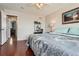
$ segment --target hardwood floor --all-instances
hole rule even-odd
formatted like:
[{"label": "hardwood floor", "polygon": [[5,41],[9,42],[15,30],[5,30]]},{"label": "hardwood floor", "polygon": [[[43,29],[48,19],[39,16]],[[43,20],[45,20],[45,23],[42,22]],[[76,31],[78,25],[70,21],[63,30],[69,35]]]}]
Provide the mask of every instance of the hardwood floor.
[{"label": "hardwood floor", "polygon": [[5,44],[0,47],[0,55],[3,56],[34,56],[33,51],[29,48],[27,48],[26,41],[25,40],[21,41],[13,41],[13,44],[8,43],[10,42],[10,38]]}]

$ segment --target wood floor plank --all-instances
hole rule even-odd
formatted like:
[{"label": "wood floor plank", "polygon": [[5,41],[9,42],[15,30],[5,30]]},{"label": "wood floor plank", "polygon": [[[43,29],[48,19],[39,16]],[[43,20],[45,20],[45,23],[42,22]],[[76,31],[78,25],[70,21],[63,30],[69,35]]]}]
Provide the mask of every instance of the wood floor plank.
[{"label": "wood floor plank", "polygon": [[[12,45],[11,46],[9,42],[11,41],[9,39],[4,45],[0,47],[0,55],[3,56],[33,56],[34,55],[32,50],[31,49],[27,47],[26,42],[25,40],[18,41],[14,41]],[[27,50],[27,48],[28,48],[28,49]]]}]

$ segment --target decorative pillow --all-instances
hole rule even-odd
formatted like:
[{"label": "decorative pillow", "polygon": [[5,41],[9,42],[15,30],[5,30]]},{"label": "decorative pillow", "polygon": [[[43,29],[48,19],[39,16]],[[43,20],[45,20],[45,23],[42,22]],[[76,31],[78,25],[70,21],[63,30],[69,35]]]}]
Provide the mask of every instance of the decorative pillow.
[{"label": "decorative pillow", "polygon": [[77,27],[74,27],[70,28],[69,34],[79,35],[79,28]]},{"label": "decorative pillow", "polygon": [[58,33],[68,33],[69,32],[69,28],[67,27],[58,27],[60,28],[56,28],[55,32]]}]

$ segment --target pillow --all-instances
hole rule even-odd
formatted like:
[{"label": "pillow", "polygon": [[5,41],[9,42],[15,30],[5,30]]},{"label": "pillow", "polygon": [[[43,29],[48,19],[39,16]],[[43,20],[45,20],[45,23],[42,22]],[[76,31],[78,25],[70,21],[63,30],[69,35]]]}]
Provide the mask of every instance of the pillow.
[{"label": "pillow", "polygon": [[79,28],[77,27],[74,27],[70,28],[69,34],[79,35]]},{"label": "pillow", "polygon": [[69,32],[69,28],[65,27],[58,27],[60,28],[56,28],[55,32],[58,33],[68,33]]}]

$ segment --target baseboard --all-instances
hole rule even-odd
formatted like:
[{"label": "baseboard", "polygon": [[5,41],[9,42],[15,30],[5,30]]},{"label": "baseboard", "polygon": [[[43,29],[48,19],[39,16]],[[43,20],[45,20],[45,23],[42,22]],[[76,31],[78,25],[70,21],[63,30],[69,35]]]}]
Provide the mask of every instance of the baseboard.
[{"label": "baseboard", "polygon": [[16,40],[19,41],[27,41],[27,39],[23,39],[25,40]]}]

